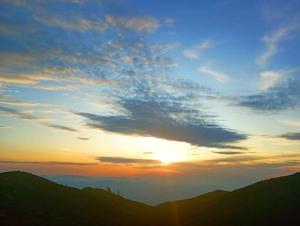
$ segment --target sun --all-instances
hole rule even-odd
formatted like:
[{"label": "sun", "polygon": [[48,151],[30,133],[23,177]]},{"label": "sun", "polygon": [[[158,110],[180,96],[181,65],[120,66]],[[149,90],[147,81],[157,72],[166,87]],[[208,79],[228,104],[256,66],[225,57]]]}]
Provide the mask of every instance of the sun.
[{"label": "sun", "polygon": [[154,152],[153,150],[153,158],[160,161],[164,164],[170,164],[176,162],[180,162],[186,160],[186,150],[182,149],[175,149],[173,145],[171,146],[166,146],[160,147],[162,146],[157,146],[157,150],[156,148]]},{"label": "sun", "polygon": [[141,150],[146,153],[149,153],[147,157],[153,159],[160,161],[163,164],[170,164],[174,162],[181,162],[186,160],[187,158],[187,154],[189,150],[189,145],[183,142],[180,142],[151,137],[140,137],[138,141],[140,142],[135,142],[136,146],[137,144]]},{"label": "sun", "polygon": [[176,155],[171,155],[170,153],[162,151],[163,152],[158,152],[154,154],[154,158],[160,161],[165,164],[169,164],[177,161],[180,161],[180,158],[176,157]]}]

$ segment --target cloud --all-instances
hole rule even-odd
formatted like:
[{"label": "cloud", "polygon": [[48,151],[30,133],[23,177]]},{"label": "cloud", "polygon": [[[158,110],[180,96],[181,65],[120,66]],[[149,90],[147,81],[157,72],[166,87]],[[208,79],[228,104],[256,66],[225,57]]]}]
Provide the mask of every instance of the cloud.
[{"label": "cloud", "polygon": [[233,143],[246,139],[246,135],[242,134],[236,132],[222,127],[209,121],[209,117],[196,111],[184,107],[183,103],[179,102],[172,102],[170,97],[166,100],[162,99],[162,97],[149,97],[148,95],[147,99],[140,100],[138,99],[123,99],[120,104],[129,115],[120,115],[104,116],[83,112],[77,114],[87,119],[87,126],[94,128],[98,128],[106,131],[130,135],[147,136],[160,138],[170,140],[185,142],[198,146],[213,147],[235,149],[243,149],[242,147],[231,145]]},{"label": "cloud", "polygon": [[[98,77],[94,77],[87,75],[82,74],[87,72],[68,67],[64,68],[46,67],[41,70],[26,74],[6,75],[0,75],[0,83],[8,85],[15,85],[27,87],[44,90],[51,91],[79,90],[81,85],[110,85],[112,86],[122,83],[119,81]],[[52,82],[51,85],[45,82]]]},{"label": "cloud", "polygon": [[[56,84],[50,85],[40,83],[43,81],[55,80],[54,77],[45,77],[37,76],[34,72],[33,74],[23,75],[0,75],[0,84],[12,85],[16,85],[26,87],[50,91],[59,91],[74,90],[78,90],[79,86],[65,84],[65,85],[60,84],[60,85]],[[78,78],[78,81],[83,81],[84,83],[85,79]],[[63,81],[65,79],[61,78],[60,77],[59,81]],[[68,78],[66,78],[65,81],[68,81]],[[86,81],[88,81],[87,77]],[[100,81],[99,79],[99,83],[100,85]]]},{"label": "cloud", "polygon": [[85,141],[90,139],[87,137],[77,137],[77,139]]},{"label": "cloud", "polygon": [[[300,84],[300,80],[296,73],[292,73],[288,78],[278,78],[283,82],[279,82],[276,78],[274,82],[266,82],[265,87],[269,87],[268,88],[257,94],[248,95],[242,96],[237,100],[237,105],[259,111],[265,111],[274,112],[288,109],[293,108],[300,106],[300,89],[299,91]],[[267,77],[270,76],[274,76],[274,73],[268,73]],[[293,72],[298,72],[297,70]]]},{"label": "cloud", "polygon": [[[243,149],[233,143],[246,139],[246,135],[240,133],[218,125],[217,116],[207,117],[205,111],[204,106],[200,106],[200,93],[204,90],[193,81],[179,80],[177,76],[168,74],[177,65],[165,53],[176,45],[149,43],[145,42],[145,35],[154,32],[165,24],[154,17],[126,13],[114,14],[108,11],[104,13],[97,7],[88,16],[85,11],[77,14],[78,7],[68,7],[63,14],[59,11],[49,11],[47,6],[52,3],[37,3],[27,7],[33,7],[28,12],[34,18],[33,25],[37,25],[42,31],[23,37],[21,41],[16,37],[17,41],[12,40],[13,44],[21,43],[24,50],[24,56],[11,56],[7,71],[1,72],[0,80],[9,85],[16,84],[50,90],[76,89],[78,85],[85,84],[89,85],[102,84],[108,85],[98,92],[109,97],[111,106],[119,105],[122,111],[100,115],[93,114],[98,117],[95,121],[93,115],[86,112],[79,113],[86,119],[89,126],[102,129],[111,132],[133,135],[160,137],[166,139],[191,143],[198,146]],[[205,71],[219,81],[223,82],[227,79],[226,75],[204,66]],[[212,41],[204,41],[198,45],[190,47],[197,50],[198,57],[203,50],[213,47]],[[107,24],[106,32],[100,34],[92,30],[101,25]],[[67,128],[54,124],[48,124],[49,127],[67,130]],[[115,87],[111,84],[116,81],[122,84]],[[25,61],[20,65],[18,64],[19,58]],[[142,112],[142,108],[146,108],[148,112]],[[96,15],[92,13],[99,10],[99,14]],[[123,31],[128,32],[123,36]],[[155,125],[152,125],[152,117]],[[157,128],[163,128],[162,132]],[[40,20],[43,15],[44,21]],[[70,131],[75,131],[71,127]]]},{"label": "cloud", "polygon": [[[14,38],[12,46],[19,44],[23,47],[18,50],[0,54],[0,83],[6,85],[16,85],[52,91],[59,91],[80,89],[82,85],[107,85],[110,90],[114,84],[126,83],[134,76],[150,76],[156,73],[163,73],[177,66],[171,59],[162,53],[174,48],[175,44],[145,43],[144,38],[145,33],[155,32],[161,25],[157,18],[128,12],[126,7],[118,14],[112,14],[108,8],[104,9],[94,1],[90,4],[96,8],[90,14],[78,7],[65,7],[63,1],[43,2],[29,1],[25,3],[21,1],[10,2],[6,0],[6,4],[15,4],[19,11],[26,12],[25,18],[29,20],[25,27],[32,26],[36,28],[37,32]],[[56,4],[64,8],[65,12],[49,10]],[[17,23],[20,24],[20,19],[14,12],[14,8],[10,6],[12,10],[11,14],[16,17]],[[122,36],[123,30],[129,33]],[[104,33],[98,34],[97,30]],[[65,38],[61,39],[62,34]]]},{"label": "cloud", "polygon": [[259,74],[258,88],[261,90],[267,90],[281,85],[288,80],[287,76],[285,73],[278,71],[264,71]]},{"label": "cloud", "polygon": [[4,96],[0,96],[0,102],[1,104],[17,106],[36,107],[34,106],[47,106],[47,104],[38,103],[38,102],[23,101],[17,100],[10,97]]},{"label": "cloud", "polygon": [[38,121],[42,119],[43,118],[40,118],[34,115],[24,112],[18,110],[13,108],[6,107],[0,106],[0,112],[7,113],[10,115],[13,115],[18,117],[18,118],[30,120],[34,120]]},{"label": "cloud", "polygon": [[246,96],[242,96],[237,104],[240,106],[249,108],[258,111],[271,111],[269,112],[276,111],[285,110],[289,108],[293,107],[297,104],[295,100],[290,98],[288,93],[284,90],[272,90],[272,91],[259,94],[257,94]]},{"label": "cloud", "polygon": [[3,112],[9,114],[7,115],[12,115],[17,117],[18,118],[32,121],[44,126],[46,126],[50,128],[53,128],[66,131],[73,132],[78,132],[78,130],[74,129],[74,128],[62,125],[47,122],[45,118],[41,118],[32,114],[27,113],[13,108],[11,108],[0,106],[0,112]]},{"label": "cloud", "polygon": [[174,27],[175,25],[175,20],[174,19],[170,17],[165,17],[167,18],[164,18],[163,22],[165,26],[170,27]]},{"label": "cloud", "polygon": [[74,17],[70,19],[67,19],[53,15],[49,14],[46,18],[45,15],[35,15],[34,18],[39,21],[47,25],[53,26],[57,26],[62,28],[65,29],[82,32],[88,31],[92,31],[91,30],[96,32],[103,33],[107,30],[108,27],[106,23],[102,21],[98,20],[94,21],[95,20],[90,20],[80,16]]},{"label": "cloud", "polygon": [[[18,1],[7,1],[7,3],[13,4],[18,7],[22,7],[29,11],[32,15],[33,19],[45,25],[50,26],[54,26],[62,28],[68,30],[76,31],[80,32],[91,31],[103,33],[107,30],[107,25],[105,22],[98,19],[89,19],[81,15],[83,12],[74,9],[70,12],[68,7],[64,7],[64,3],[84,3],[85,1],[76,0],[62,1],[47,2],[27,1],[25,2],[16,0]],[[66,14],[61,14],[56,11],[49,10],[53,3],[59,5],[64,8]]]},{"label": "cloud", "polygon": [[223,83],[227,82],[229,80],[229,76],[226,74],[222,72],[218,71],[215,70],[206,66],[203,66],[198,68],[198,72],[206,74],[210,76],[217,81]]},{"label": "cloud", "polygon": [[219,164],[232,165],[241,166],[241,165],[245,166],[254,167],[283,167],[296,166],[300,164],[299,158],[299,154],[292,154],[288,155],[289,154],[285,155],[254,155],[232,156],[207,160],[202,163],[206,164],[205,163],[209,165],[221,165]]},{"label": "cloud", "polygon": [[250,165],[253,164],[255,164],[254,165],[258,163],[257,161],[268,161],[273,158],[269,156],[250,155],[239,155],[237,156],[233,155],[231,156],[230,156],[219,158],[208,160],[203,161],[206,162],[208,164],[213,164],[211,165],[218,164],[222,164],[220,163],[229,164],[241,164],[241,163]]},{"label": "cloud", "polygon": [[287,38],[289,34],[297,28],[298,27],[294,24],[289,24],[291,25],[281,27],[277,29],[277,30],[270,34],[266,35],[263,37],[263,41],[265,45],[265,51],[260,54],[256,59],[256,63],[260,66],[262,66],[266,65],[271,58],[277,54],[278,50],[278,46],[280,42]]},{"label": "cloud", "polygon": [[190,48],[184,49],[183,52],[183,56],[189,59],[195,60],[193,59],[198,59],[199,57],[205,50],[213,47],[213,43],[210,41],[204,41],[198,45],[193,46]]},{"label": "cloud", "polygon": [[15,164],[34,164],[51,165],[69,165],[88,166],[97,165],[97,163],[90,163],[72,162],[67,162],[49,161],[18,161],[4,160],[0,160],[0,163]]},{"label": "cloud", "polygon": [[245,152],[233,151],[215,151],[212,153],[215,153],[225,155],[234,155],[245,154]]},{"label": "cloud", "polygon": [[[19,7],[23,7],[30,11],[33,19],[44,24],[48,26],[54,26],[69,30],[81,32],[92,31],[100,33],[104,33],[113,27],[121,30],[124,29],[140,33],[151,33],[155,31],[160,27],[160,23],[158,19],[154,17],[150,16],[146,16],[134,15],[134,12],[131,12],[132,16],[123,16],[111,15],[108,9],[107,15],[98,13],[102,10],[97,10],[97,14],[92,13],[91,12],[89,16],[85,15],[84,10],[79,10],[75,8],[71,7],[64,7],[64,3],[68,2],[84,4],[85,1],[75,0],[71,1],[64,1],[56,2],[56,4],[60,5],[65,8],[65,13],[63,14],[57,11],[52,11],[48,9],[51,8],[52,4],[51,2],[43,2],[29,1],[25,3],[21,1],[9,2]],[[98,4],[106,1],[95,1],[92,3],[94,7],[99,9],[103,6]],[[173,23],[170,18],[165,21],[165,25]],[[130,10],[127,6],[126,10]],[[6,32],[10,32],[5,30]]]},{"label": "cloud", "polygon": [[296,133],[287,133],[279,136],[280,138],[284,138],[290,140],[299,140],[300,142],[300,132]]},{"label": "cloud", "polygon": [[38,84],[38,81],[36,79],[28,77],[29,76],[23,76],[19,75],[15,76],[5,75],[0,75],[0,85],[1,83],[8,84],[25,85],[34,85]]},{"label": "cloud", "polygon": [[11,127],[3,125],[0,125],[0,129],[7,129],[11,128]]},{"label": "cloud", "polygon": [[151,159],[134,158],[116,157],[99,157],[96,159],[102,162],[117,164],[160,164],[161,162],[162,161]]},{"label": "cloud", "polygon": [[277,121],[280,123],[285,124],[289,126],[298,127],[300,127],[300,120],[292,119],[281,119]]},{"label": "cloud", "polygon": [[145,16],[127,17],[123,17],[111,15],[107,15],[105,18],[107,23],[112,26],[119,28],[123,28],[134,31],[142,33],[144,32],[148,33],[152,33],[158,29],[160,25],[159,21],[155,18],[150,16]]},{"label": "cloud", "polygon": [[72,132],[79,132],[78,130],[71,127],[61,125],[50,123],[42,123],[42,125],[44,125],[48,127],[58,129],[67,131]]}]

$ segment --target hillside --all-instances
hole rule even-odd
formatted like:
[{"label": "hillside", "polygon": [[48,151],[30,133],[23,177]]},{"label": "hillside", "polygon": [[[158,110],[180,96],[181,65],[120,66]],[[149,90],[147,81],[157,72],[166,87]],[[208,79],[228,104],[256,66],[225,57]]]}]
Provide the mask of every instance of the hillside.
[{"label": "hillside", "polygon": [[158,206],[157,213],[159,216],[159,222],[164,222],[164,225],[183,225],[187,226],[198,225],[228,226],[265,225],[300,225],[300,218],[299,214],[300,208],[300,172],[293,175],[276,178],[256,183],[247,187],[230,192],[218,191],[210,193],[191,199],[166,203]]},{"label": "hillside", "polygon": [[0,174],[0,225],[10,226],[17,225],[73,225],[90,225],[133,226],[137,225],[142,226],[192,226],[199,225],[210,226],[273,225],[300,225],[300,217],[298,213],[300,209],[300,173],[289,176],[281,177],[259,182],[241,189],[230,192],[220,191],[215,191],[190,199],[165,203],[155,207],[128,200],[104,190],[91,188],[77,189],[57,184],[43,178],[24,172],[7,172]]},{"label": "hillside", "polygon": [[86,188],[81,190],[56,184],[43,178],[24,172],[9,172],[0,174],[0,225],[8,226],[13,225],[77,225],[83,226],[86,225],[146,225],[142,216],[152,207],[129,200],[123,198],[101,189]]}]

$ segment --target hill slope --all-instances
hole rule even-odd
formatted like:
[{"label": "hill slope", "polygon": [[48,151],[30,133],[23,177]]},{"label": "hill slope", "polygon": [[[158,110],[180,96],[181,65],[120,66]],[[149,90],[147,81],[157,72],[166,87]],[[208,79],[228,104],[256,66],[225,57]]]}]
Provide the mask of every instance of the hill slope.
[{"label": "hill slope", "polygon": [[300,172],[293,175],[276,178],[256,183],[247,187],[230,192],[218,191],[206,194],[192,199],[172,202],[158,206],[157,211],[159,218],[159,222],[164,222],[163,226],[170,225],[180,225],[191,226],[198,225],[227,226],[265,225],[279,225],[300,226]]},{"label": "hill slope", "polygon": [[148,206],[144,204],[125,199],[101,189],[86,188],[81,190],[57,184],[43,178],[24,172],[8,172],[0,174],[0,225],[10,226],[19,225],[73,225],[81,225],[142,226],[194,226],[198,225],[207,226],[233,226],[260,225],[267,226],[286,225],[293,226],[300,225],[300,177],[300,173],[289,176],[276,178],[260,182],[232,192],[216,191],[190,199],[165,203],[155,207]]},{"label": "hill slope", "polygon": [[9,172],[0,174],[0,225],[8,226],[13,225],[78,225],[82,226],[87,225],[145,225],[146,223],[143,214],[148,212],[152,208],[144,204],[125,199],[104,190],[87,188],[81,190],[56,184],[43,178],[24,172]]}]

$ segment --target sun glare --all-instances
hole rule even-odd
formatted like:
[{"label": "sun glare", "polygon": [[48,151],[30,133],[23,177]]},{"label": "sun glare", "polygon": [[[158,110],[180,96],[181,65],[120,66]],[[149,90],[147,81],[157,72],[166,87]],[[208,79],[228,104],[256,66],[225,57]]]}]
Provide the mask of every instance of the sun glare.
[{"label": "sun glare", "polygon": [[173,162],[180,161],[181,159],[175,155],[171,155],[170,153],[166,152],[157,152],[156,154],[155,152],[154,158],[160,161],[165,164],[169,164]]},{"label": "sun glare", "polygon": [[169,164],[175,162],[185,161],[186,160],[187,152],[187,147],[185,143],[179,142],[168,141],[166,140],[155,138],[147,138],[148,143],[151,148],[152,155],[152,159],[153,158],[160,161],[165,164]]}]

